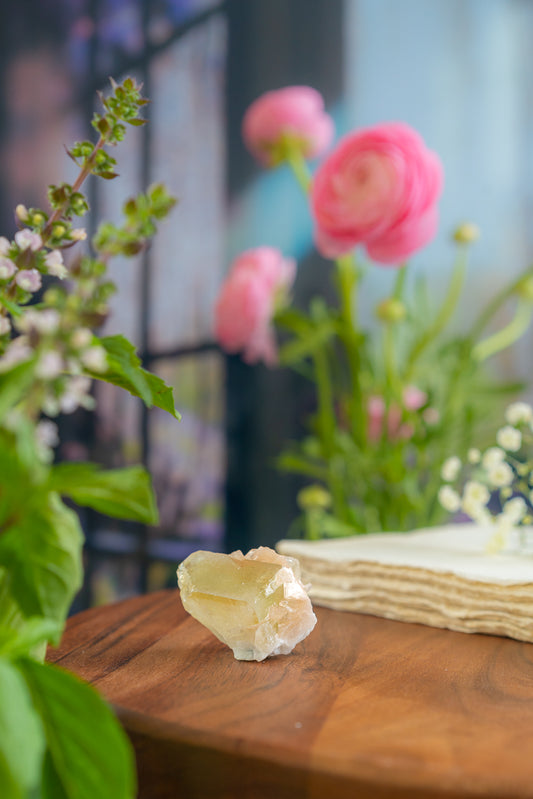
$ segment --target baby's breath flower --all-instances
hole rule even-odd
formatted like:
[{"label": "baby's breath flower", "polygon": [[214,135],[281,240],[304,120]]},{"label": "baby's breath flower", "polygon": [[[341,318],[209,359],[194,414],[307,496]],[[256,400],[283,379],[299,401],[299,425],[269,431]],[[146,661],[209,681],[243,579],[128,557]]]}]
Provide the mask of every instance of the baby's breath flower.
[{"label": "baby's breath flower", "polygon": [[91,346],[80,355],[80,360],[85,367],[91,371],[99,373],[104,373],[108,368],[106,350],[100,346]]},{"label": "baby's breath flower", "polygon": [[8,258],[4,256],[0,256],[0,279],[4,280],[12,277],[16,271],[16,267],[14,263]]},{"label": "baby's breath flower", "polygon": [[4,236],[0,236],[0,254],[1,256],[5,256],[7,255],[9,251],[11,246],[11,242],[5,237]]},{"label": "baby's breath flower", "polygon": [[482,457],[482,464],[484,468],[488,469],[497,464],[502,462],[505,458],[505,451],[498,447],[489,447],[485,452]]},{"label": "baby's breath flower", "polygon": [[468,462],[472,464],[476,464],[480,462],[481,458],[481,453],[479,449],[475,448],[469,448],[467,455]]},{"label": "baby's breath flower", "polygon": [[39,250],[43,245],[41,236],[37,233],[35,233],[28,229],[19,230],[15,235],[15,241],[20,250],[23,251],[29,249],[33,251]]},{"label": "baby's breath flower", "polygon": [[515,497],[504,504],[502,512],[505,518],[509,520],[514,524],[518,523],[522,521],[527,512],[527,506],[525,500],[521,497]]},{"label": "baby's breath flower", "polygon": [[466,514],[473,520],[480,524],[487,524],[490,520],[490,516],[484,504],[470,497],[463,497],[461,504],[461,508],[465,514]]},{"label": "baby's breath flower", "polygon": [[7,335],[11,330],[11,324],[9,318],[5,316],[0,316],[0,336]]},{"label": "baby's breath flower", "polygon": [[58,249],[48,252],[44,259],[47,270],[50,275],[63,279],[68,276],[68,271],[64,265],[62,254]]},{"label": "baby's breath flower", "polygon": [[520,449],[522,442],[522,436],[520,431],[509,425],[499,429],[496,436],[499,446],[508,451],[514,452]]},{"label": "baby's breath flower", "polygon": [[463,495],[463,499],[483,506],[487,504],[490,498],[490,493],[485,484],[472,480],[465,484]]},{"label": "baby's breath flower", "polygon": [[461,468],[461,463],[460,459],[456,456],[451,456],[444,462],[441,469],[441,473],[442,479],[448,482],[454,481],[457,477]]},{"label": "baby's breath flower", "polygon": [[48,447],[55,447],[59,443],[58,426],[53,422],[49,420],[41,420],[36,427],[36,435],[39,442]]},{"label": "baby's breath flower", "polygon": [[488,468],[487,473],[487,479],[490,485],[494,488],[498,488],[511,485],[514,477],[514,472],[507,462],[503,461],[495,464]]},{"label": "baby's breath flower", "polygon": [[449,512],[453,513],[459,510],[461,506],[461,500],[459,495],[450,485],[445,485],[440,488],[438,494],[438,499],[442,507]]},{"label": "baby's breath flower", "polygon": [[528,403],[522,402],[517,402],[509,405],[505,412],[505,418],[508,423],[513,426],[522,423],[530,423],[533,419],[533,408]]},{"label": "baby's breath flower", "polygon": [[42,354],[37,364],[35,372],[38,377],[44,380],[52,380],[58,377],[62,372],[64,368],[64,363],[59,353],[53,351],[49,351]]},{"label": "baby's breath flower", "polygon": [[30,269],[28,270],[20,270],[16,275],[15,280],[18,286],[26,291],[35,292],[41,288],[42,280],[40,273],[35,269]]}]

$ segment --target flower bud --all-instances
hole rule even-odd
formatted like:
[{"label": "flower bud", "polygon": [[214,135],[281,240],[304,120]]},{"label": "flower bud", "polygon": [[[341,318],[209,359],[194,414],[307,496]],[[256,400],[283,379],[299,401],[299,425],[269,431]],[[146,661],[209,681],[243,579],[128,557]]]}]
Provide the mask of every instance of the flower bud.
[{"label": "flower bud", "polygon": [[331,506],[331,496],[329,492],[321,486],[317,484],[313,484],[300,490],[297,496],[297,501],[300,508],[304,511],[314,509],[326,509]]},{"label": "flower bud", "polygon": [[480,230],[478,226],[469,222],[465,222],[457,227],[453,235],[454,241],[460,244],[471,244],[478,240],[480,236]]},{"label": "flower bud", "polygon": [[403,321],[406,316],[406,307],[401,301],[395,298],[387,298],[378,304],[375,312],[378,319],[387,323],[395,323]]},{"label": "flower bud", "polygon": [[76,228],[78,229],[73,229],[71,232],[71,239],[75,241],[81,241],[86,240],[87,236],[86,230],[82,228]]},{"label": "flower bud", "polygon": [[26,207],[22,204],[18,204],[15,209],[15,213],[17,217],[21,222],[25,223],[28,219],[28,211]]}]

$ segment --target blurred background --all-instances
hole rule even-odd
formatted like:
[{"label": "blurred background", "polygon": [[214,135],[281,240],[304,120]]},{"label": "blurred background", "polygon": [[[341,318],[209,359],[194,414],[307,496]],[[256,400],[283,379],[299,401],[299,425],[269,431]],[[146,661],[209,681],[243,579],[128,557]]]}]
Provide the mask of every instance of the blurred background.
[{"label": "blurred background", "polygon": [[[310,220],[304,200],[285,169],[266,173],[257,168],[241,142],[240,123],[248,104],[265,90],[293,84],[309,84],[323,93],[340,135],[357,126],[402,119],[417,129],[443,160],[446,177],[439,236],[413,262],[413,270],[426,273],[436,296],[446,284],[451,268],[450,232],[463,220],[476,221],[483,233],[475,250],[457,324],[465,322],[513,272],[517,274],[533,260],[533,5],[531,0],[98,0],[18,0],[4,17],[0,32],[1,85],[0,90],[0,219],[2,234],[14,235],[14,205],[43,206],[48,184],[73,177],[63,146],[88,137],[90,119],[111,74],[117,81],[130,74],[143,83],[150,125],[130,131],[117,153],[120,179],[88,186],[92,212],[86,223],[90,234],[103,217],[118,221],[123,200],[161,179],[181,201],[147,253],[133,260],[113,262],[111,273],[120,288],[104,333],[123,333],[135,343],[146,366],[174,386],[181,424],[106,384],[97,386],[98,412],[63,418],[60,459],[94,459],[109,467],[145,461],[153,473],[162,524],[154,530],[85,513],[87,581],[76,607],[103,602],[174,584],[176,564],[194,549],[229,550],[273,543],[284,536],[296,510],[297,479],[276,473],[274,459],[288,438],[298,436],[311,399],[297,375],[244,365],[238,358],[223,356],[212,340],[214,297],[232,258],[243,249],[265,243],[299,259],[295,303],[305,305],[312,293],[329,291],[329,267],[312,252]],[[502,376],[528,380],[531,370],[531,333],[495,365]],[[376,303],[391,288],[391,270],[376,268],[367,277],[361,316],[369,323]]]}]

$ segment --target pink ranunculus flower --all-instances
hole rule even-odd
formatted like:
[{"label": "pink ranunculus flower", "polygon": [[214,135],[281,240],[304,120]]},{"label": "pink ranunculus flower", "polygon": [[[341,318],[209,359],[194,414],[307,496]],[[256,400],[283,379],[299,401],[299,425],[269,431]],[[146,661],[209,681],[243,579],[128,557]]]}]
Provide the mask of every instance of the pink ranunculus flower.
[{"label": "pink ranunculus flower", "polygon": [[295,277],[296,267],[294,260],[283,256],[277,249],[269,247],[259,247],[245,252],[235,260],[228,276],[220,292],[215,309],[215,335],[222,348],[231,353],[242,351],[245,361],[252,363],[262,360],[269,366],[277,362],[277,350],[272,327],[272,318],[278,306],[285,302]]},{"label": "pink ranunculus flower", "polygon": [[398,264],[430,241],[436,232],[438,217],[436,205],[443,185],[443,170],[438,156],[427,148],[419,134],[404,123],[384,123],[346,135],[318,169],[311,188],[311,207],[316,226],[315,239],[319,251],[327,257],[338,257],[362,243],[372,259],[383,264]]},{"label": "pink ranunculus flower", "polygon": [[333,119],[324,111],[324,101],[320,93],[311,87],[303,86],[292,86],[263,94],[250,105],[244,117],[242,130],[244,140],[248,148],[259,161],[268,166],[276,166],[283,158],[283,142],[288,139],[300,148],[305,158],[314,158],[323,154],[330,145],[334,135]]}]

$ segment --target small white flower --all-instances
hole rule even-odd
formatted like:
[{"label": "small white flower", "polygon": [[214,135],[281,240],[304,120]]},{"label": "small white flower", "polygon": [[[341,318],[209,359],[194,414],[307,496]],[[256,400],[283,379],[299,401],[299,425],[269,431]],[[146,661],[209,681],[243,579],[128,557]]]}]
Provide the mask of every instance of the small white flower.
[{"label": "small white flower", "polygon": [[83,349],[88,347],[91,343],[93,339],[93,335],[92,331],[88,328],[79,328],[72,333],[70,340],[71,345],[75,349]]},{"label": "small white flower", "polygon": [[28,229],[19,230],[15,235],[15,241],[19,249],[23,251],[29,249],[33,251],[39,250],[43,245],[41,236],[37,233],[35,233]]},{"label": "small white flower", "polygon": [[100,346],[91,346],[81,354],[80,359],[84,366],[91,371],[99,373],[104,373],[108,367],[106,350]]},{"label": "small white flower", "polygon": [[11,330],[11,324],[9,318],[4,316],[0,316],[0,336],[7,335]]},{"label": "small white flower", "polygon": [[46,414],[47,416],[51,416],[53,417],[58,415],[60,410],[59,401],[53,396],[49,395],[44,398],[42,405],[42,409]]},{"label": "small white flower", "polygon": [[482,464],[484,468],[488,469],[495,465],[504,461],[505,457],[505,451],[498,447],[491,447],[486,450],[482,457]]},{"label": "small white flower", "polygon": [[0,256],[0,279],[4,280],[12,277],[16,271],[16,267],[14,263],[8,258],[4,256]]},{"label": "small white flower", "polygon": [[508,451],[514,452],[520,449],[522,442],[522,437],[521,432],[512,426],[509,425],[499,429],[496,436],[499,446]]},{"label": "small white flower", "polygon": [[25,361],[32,357],[33,353],[26,336],[19,336],[12,340],[6,349],[4,354],[0,359],[0,371],[5,371],[10,369],[18,363]]},{"label": "small white flower", "polygon": [[48,334],[56,332],[60,323],[60,314],[54,309],[47,309],[40,311],[29,308],[16,321],[16,325],[17,329],[23,332],[28,332],[32,330],[36,331],[42,334]]},{"label": "small white flower", "polygon": [[513,524],[519,523],[523,519],[527,512],[527,506],[525,500],[521,497],[516,497],[509,500],[503,507],[502,515]]},{"label": "small white flower", "polygon": [[462,499],[461,507],[464,513],[468,515],[473,520],[480,524],[485,524],[490,523],[490,516],[484,504],[475,500],[474,498],[467,498]]},{"label": "small white flower", "polygon": [[26,291],[35,292],[41,288],[42,280],[40,273],[35,269],[31,269],[29,270],[20,270],[16,275],[15,280],[18,286]]},{"label": "small white flower", "polygon": [[59,353],[52,351],[44,352],[40,357],[35,370],[37,377],[46,380],[53,380],[61,374],[64,368],[64,363]]},{"label": "small white flower", "polygon": [[91,385],[91,379],[84,376],[76,376],[69,380],[65,391],[60,399],[60,408],[62,412],[66,414],[74,412],[80,406],[89,409],[94,408],[94,399],[89,393]]},{"label": "small white flower", "polygon": [[441,469],[441,473],[442,479],[448,482],[454,481],[457,477],[461,468],[461,460],[456,456],[451,456],[444,462]]},{"label": "small white flower", "polygon": [[68,276],[68,271],[64,265],[62,253],[58,249],[50,251],[46,256],[44,260],[48,273],[53,276],[63,279]]},{"label": "small white flower", "polygon": [[86,239],[87,238],[87,234],[85,229],[81,228],[77,228],[72,230],[70,236],[72,240],[77,241],[82,241]]},{"label": "small white flower", "polygon": [[438,493],[438,498],[440,503],[443,508],[451,513],[458,511],[461,506],[461,500],[459,495],[451,486],[447,485],[441,487]]},{"label": "small white flower", "polygon": [[28,211],[26,207],[22,204],[18,204],[15,209],[15,213],[18,218],[21,222],[26,222],[28,219]]},{"label": "small white flower", "polygon": [[509,405],[505,412],[505,418],[508,423],[513,426],[522,423],[528,423],[533,421],[533,408],[528,403],[522,402],[517,402]]},{"label": "small white flower", "polygon": [[11,242],[5,237],[4,236],[0,236],[0,255],[3,256],[7,256],[11,246]]},{"label": "small white flower", "polygon": [[472,480],[467,482],[465,485],[463,495],[464,500],[484,506],[487,504],[490,498],[490,493],[487,486],[477,481]]},{"label": "small white flower", "polygon": [[514,477],[514,473],[509,464],[504,461],[491,466],[487,471],[487,478],[490,485],[495,488],[499,488],[509,486],[512,484]]},{"label": "small white flower", "polygon": [[481,458],[481,454],[479,449],[475,448],[469,448],[467,455],[468,462],[472,464],[476,464],[480,462]]},{"label": "small white flower", "polygon": [[59,442],[58,427],[55,423],[49,420],[41,420],[36,427],[36,438],[40,444],[46,447],[53,447],[57,446]]}]

